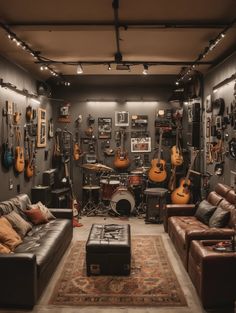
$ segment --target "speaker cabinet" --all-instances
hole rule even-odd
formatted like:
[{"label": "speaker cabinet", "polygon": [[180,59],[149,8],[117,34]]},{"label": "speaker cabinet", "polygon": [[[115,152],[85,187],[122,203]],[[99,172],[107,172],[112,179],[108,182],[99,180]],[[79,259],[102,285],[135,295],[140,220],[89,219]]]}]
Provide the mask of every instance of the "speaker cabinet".
[{"label": "speaker cabinet", "polygon": [[194,147],[199,149],[200,147],[200,122],[193,122],[188,124],[187,137],[187,145]]},{"label": "speaker cabinet", "polygon": [[49,186],[43,186],[39,185],[39,186],[32,187],[31,191],[31,195],[32,203],[36,203],[40,201],[45,205],[48,206],[50,206],[51,200],[51,191]]}]

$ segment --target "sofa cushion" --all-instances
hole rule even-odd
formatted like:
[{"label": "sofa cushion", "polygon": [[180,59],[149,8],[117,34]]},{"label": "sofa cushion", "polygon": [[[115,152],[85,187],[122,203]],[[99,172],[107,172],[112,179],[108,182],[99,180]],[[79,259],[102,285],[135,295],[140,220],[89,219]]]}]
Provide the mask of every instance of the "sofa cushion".
[{"label": "sofa cushion", "polygon": [[1,217],[0,220],[0,243],[1,243],[6,246],[11,250],[13,251],[21,242],[22,244],[22,240],[21,238],[12,227],[10,223],[5,217]]},{"label": "sofa cushion", "polygon": [[24,211],[27,216],[34,225],[43,224],[48,222],[48,220],[45,215],[46,214],[43,214],[41,210],[36,206],[30,205],[31,208]]},{"label": "sofa cushion", "polygon": [[43,203],[39,201],[40,202],[38,202],[34,205],[32,206],[36,207],[35,206],[39,208],[43,214],[48,220],[52,220],[56,218],[44,204],[43,206]]},{"label": "sofa cushion", "polygon": [[11,250],[6,246],[0,243],[0,254],[7,254],[11,253]]},{"label": "sofa cushion", "polygon": [[228,224],[230,216],[230,211],[224,210],[220,205],[215,211],[211,217],[209,221],[209,227],[223,228],[224,227]]},{"label": "sofa cushion", "polygon": [[13,228],[21,237],[22,238],[25,236],[28,231],[32,229],[32,225],[23,219],[19,214],[14,211],[13,211],[8,214],[7,213],[4,217],[9,221]]},{"label": "sofa cushion", "polygon": [[196,218],[201,222],[207,225],[209,224],[209,220],[212,215],[216,209],[216,206],[215,206],[211,204],[206,200],[204,200],[200,202],[196,212],[195,215]]}]

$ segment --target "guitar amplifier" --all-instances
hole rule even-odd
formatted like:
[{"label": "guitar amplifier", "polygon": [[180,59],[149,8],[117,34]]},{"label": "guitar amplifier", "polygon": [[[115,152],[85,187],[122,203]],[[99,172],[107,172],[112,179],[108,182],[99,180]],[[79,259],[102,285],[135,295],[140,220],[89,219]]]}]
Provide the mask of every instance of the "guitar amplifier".
[{"label": "guitar amplifier", "polygon": [[51,170],[44,171],[43,174],[43,184],[44,186],[48,186],[53,187],[55,183],[55,175],[56,169],[49,169]]},{"label": "guitar amplifier", "polygon": [[45,205],[49,207],[51,203],[51,190],[49,186],[45,186],[40,185],[32,187],[31,192],[31,197],[32,203],[36,203],[40,201]]}]

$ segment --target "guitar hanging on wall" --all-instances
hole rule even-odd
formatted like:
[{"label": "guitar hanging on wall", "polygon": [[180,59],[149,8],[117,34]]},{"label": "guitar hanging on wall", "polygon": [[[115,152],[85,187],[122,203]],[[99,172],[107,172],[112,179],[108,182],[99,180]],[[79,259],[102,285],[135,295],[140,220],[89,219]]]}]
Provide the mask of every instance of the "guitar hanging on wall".
[{"label": "guitar hanging on wall", "polygon": [[171,149],[171,164],[174,166],[178,166],[182,165],[183,161],[182,149],[181,148],[179,140],[179,133],[180,127],[178,124],[176,131],[176,143]]},{"label": "guitar hanging on wall", "polygon": [[165,160],[161,159],[161,148],[162,144],[163,128],[160,128],[159,142],[158,151],[158,157],[151,160],[151,167],[148,174],[149,179],[154,182],[164,182],[167,177],[167,173],[165,168],[166,162]]},{"label": "guitar hanging on wall", "polygon": [[130,162],[127,151],[125,151],[124,144],[125,129],[124,131],[123,128],[120,132],[120,146],[117,150],[115,154],[114,165],[115,168],[119,169],[123,169],[127,168],[130,164]]},{"label": "guitar hanging on wall", "polygon": [[16,132],[16,140],[15,155],[15,159],[14,166],[17,173],[20,173],[24,171],[25,162],[24,159],[24,148],[20,145],[21,139],[21,133],[19,127],[17,127]]},{"label": "guitar hanging on wall", "polygon": [[198,153],[198,150],[194,150],[192,160],[187,172],[187,174],[185,178],[181,178],[179,187],[174,190],[171,195],[171,200],[173,204],[186,204],[189,202],[191,194],[190,191],[190,186],[191,182],[189,178],[193,165]]}]

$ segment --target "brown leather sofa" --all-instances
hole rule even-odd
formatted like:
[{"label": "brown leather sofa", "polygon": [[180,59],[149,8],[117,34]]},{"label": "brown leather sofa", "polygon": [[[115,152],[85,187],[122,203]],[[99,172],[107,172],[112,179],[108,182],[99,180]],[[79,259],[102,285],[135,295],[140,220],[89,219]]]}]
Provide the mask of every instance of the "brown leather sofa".
[{"label": "brown leather sofa", "polygon": [[209,203],[215,206],[221,206],[222,209],[230,211],[230,218],[227,227],[221,228],[211,228],[207,225],[199,221],[194,215],[198,206],[194,205],[173,205],[171,204],[166,206],[164,214],[164,226],[170,237],[186,269],[188,270],[188,259],[190,247],[192,240],[217,239],[230,239],[234,233],[233,229],[235,222],[235,211],[236,196],[233,190],[228,186],[220,183],[216,185],[215,190],[209,193],[207,200]]},{"label": "brown leather sofa", "polygon": [[[33,228],[24,238],[22,243],[10,254],[0,254],[0,307],[25,307],[30,308],[34,306],[42,293],[56,268],[61,258],[68,247],[72,238],[73,231],[72,220],[73,215],[71,209],[49,209],[57,219],[49,221],[49,223],[33,226]],[[19,212],[26,209],[27,205],[31,203],[27,194],[22,194],[7,201],[0,202],[0,215],[4,215],[3,211],[9,212],[14,209]]]}]

